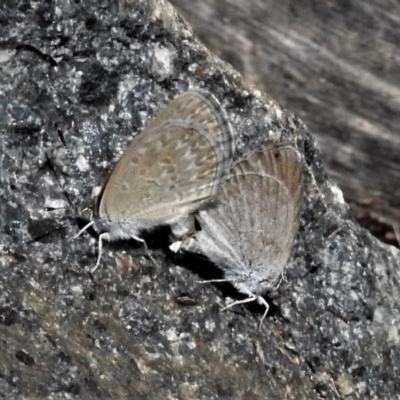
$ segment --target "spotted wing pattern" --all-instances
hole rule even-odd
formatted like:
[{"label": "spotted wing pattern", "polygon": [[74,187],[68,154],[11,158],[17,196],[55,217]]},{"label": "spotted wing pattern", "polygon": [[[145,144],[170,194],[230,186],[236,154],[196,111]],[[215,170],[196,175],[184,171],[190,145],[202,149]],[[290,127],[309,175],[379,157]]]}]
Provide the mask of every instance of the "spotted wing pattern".
[{"label": "spotted wing pattern", "polygon": [[185,93],[174,100],[152,120],[142,133],[136,137],[117,163],[104,186],[97,207],[97,214],[101,219],[117,223],[132,225],[139,224],[146,227],[175,223],[211,200],[231,163],[233,148],[232,130],[219,103],[211,94],[203,90],[196,90]]}]

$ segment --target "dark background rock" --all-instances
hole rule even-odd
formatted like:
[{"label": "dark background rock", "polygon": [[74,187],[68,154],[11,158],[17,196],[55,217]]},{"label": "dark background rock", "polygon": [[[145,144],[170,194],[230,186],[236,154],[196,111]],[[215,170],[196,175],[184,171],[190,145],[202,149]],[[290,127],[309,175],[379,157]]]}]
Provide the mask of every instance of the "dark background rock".
[{"label": "dark background rock", "polygon": [[[58,2],[2,2],[0,32],[0,210],[0,393],[3,398],[245,399],[393,399],[399,392],[399,251],[383,244],[351,220],[339,189],[327,179],[317,144],[300,120],[245,83],[239,74],[206,50],[193,36],[171,7],[162,1],[102,2]],[[156,265],[152,264],[142,246],[134,242],[106,245],[100,268],[93,275],[89,272],[96,262],[96,238],[86,234],[72,241],[82,221],[76,219],[75,209],[90,198],[91,189],[102,184],[111,166],[132,138],[168,101],[191,86],[205,87],[220,99],[237,134],[238,155],[272,137],[295,144],[304,155],[306,197],[300,230],[285,280],[277,292],[267,296],[272,308],[260,332],[256,327],[263,310],[255,304],[222,312],[220,307],[241,296],[228,285],[200,285],[197,280],[215,277],[219,272],[200,258],[169,255],[165,231],[147,237]],[[72,158],[61,140],[65,140]]]},{"label": "dark background rock", "polygon": [[399,136],[400,114],[400,89],[399,85],[400,61],[398,57],[400,38],[400,4],[394,1],[374,0],[370,1],[354,0],[329,1],[309,0],[292,1],[256,0],[170,0],[182,13],[208,48],[229,62],[259,89],[268,93],[283,106],[302,118],[312,133],[316,135],[329,173],[341,188],[357,220],[377,236],[391,244],[398,245],[392,226],[400,223],[400,143]]}]

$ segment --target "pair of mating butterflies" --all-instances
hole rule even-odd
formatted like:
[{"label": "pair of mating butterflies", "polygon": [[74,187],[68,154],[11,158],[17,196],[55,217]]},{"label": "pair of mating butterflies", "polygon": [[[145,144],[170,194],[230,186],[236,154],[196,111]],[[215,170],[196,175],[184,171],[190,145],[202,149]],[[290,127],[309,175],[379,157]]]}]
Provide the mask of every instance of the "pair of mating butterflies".
[{"label": "pair of mating butterflies", "polygon": [[[204,90],[193,90],[180,95],[155,117],[142,133],[136,136],[113,169],[103,187],[94,210],[92,220],[81,232],[92,225],[99,234],[99,257],[95,268],[99,265],[103,240],[112,240],[133,238],[143,242],[139,233],[163,225],[169,225],[177,241],[170,248],[174,250],[182,249],[204,255],[224,271],[225,280],[249,297],[228,306],[257,300],[266,307],[261,323],[268,312],[268,304],[261,295],[275,286],[287,263],[298,228],[303,195],[303,181],[301,155],[292,147],[276,143],[254,151],[238,162],[233,163],[234,137],[225,113],[217,99]],[[198,222],[201,230],[195,230],[194,217]]]}]

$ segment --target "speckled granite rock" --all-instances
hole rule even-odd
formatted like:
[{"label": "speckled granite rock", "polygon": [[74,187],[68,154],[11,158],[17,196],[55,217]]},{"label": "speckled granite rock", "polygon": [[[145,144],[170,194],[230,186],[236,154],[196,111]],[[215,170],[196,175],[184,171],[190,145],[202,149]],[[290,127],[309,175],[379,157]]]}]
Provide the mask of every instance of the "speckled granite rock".
[{"label": "speckled granite rock", "polygon": [[[350,219],[340,191],[327,180],[317,145],[300,121],[244,82],[236,72],[212,55],[192,36],[189,28],[166,2],[153,0],[118,3],[114,1],[80,2],[66,0],[52,3],[25,1],[16,6],[6,1],[0,8],[0,132],[1,138],[0,169],[0,352],[0,398],[94,399],[99,398],[163,399],[394,399],[400,391],[399,251],[380,243]],[[219,309],[232,298],[241,298],[229,285],[200,285],[197,280],[215,276],[219,272],[203,260],[187,256],[172,256],[167,250],[166,231],[149,236],[148,241],[157,265],[152,264],[141,245],[132,242],[107,245],[101,266],[93,275],[89,272],[96,260],[96,239],[88,234],[70,241],[79,228],[75,210],[91,197],[129,141],[168,100],[190,87],[205,87],[220,99],[237,133],[238,155],[273,136],[297,145],[305,158],[306,194],[302,223],[284,284],[268,297],[272,309],[260,332],[256,324],[263,311],[258,306],[238,307],[222,313]],[[64,138],[73,156],[69,155],[59,136]]]}]

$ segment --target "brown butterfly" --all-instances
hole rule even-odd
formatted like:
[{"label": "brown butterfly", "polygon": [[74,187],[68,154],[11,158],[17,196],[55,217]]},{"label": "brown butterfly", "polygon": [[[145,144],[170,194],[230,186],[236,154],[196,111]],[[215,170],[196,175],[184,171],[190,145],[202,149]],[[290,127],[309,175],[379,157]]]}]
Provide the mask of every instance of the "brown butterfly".
[{"label": "brown butterfly", "polygon": [[181,94],[156,116],[141,134],[137,135],[116,164],[103,186],[93,213],[91,222],[80,231],[78,236],[92,225],[99,234],[99,255],[95,269],[99,265],[102,249],[102,241],[132,238],[144,242],[140,235],[143,230],[148,230],[163,225],[169,225],[177,238],[182,237],[190,231],[192,223],[192,214],[207,205],[214,197],[220,184],[231,164],[234,147],[232,132],[226,116],[218,100],[205,90],[197,89]]}]

